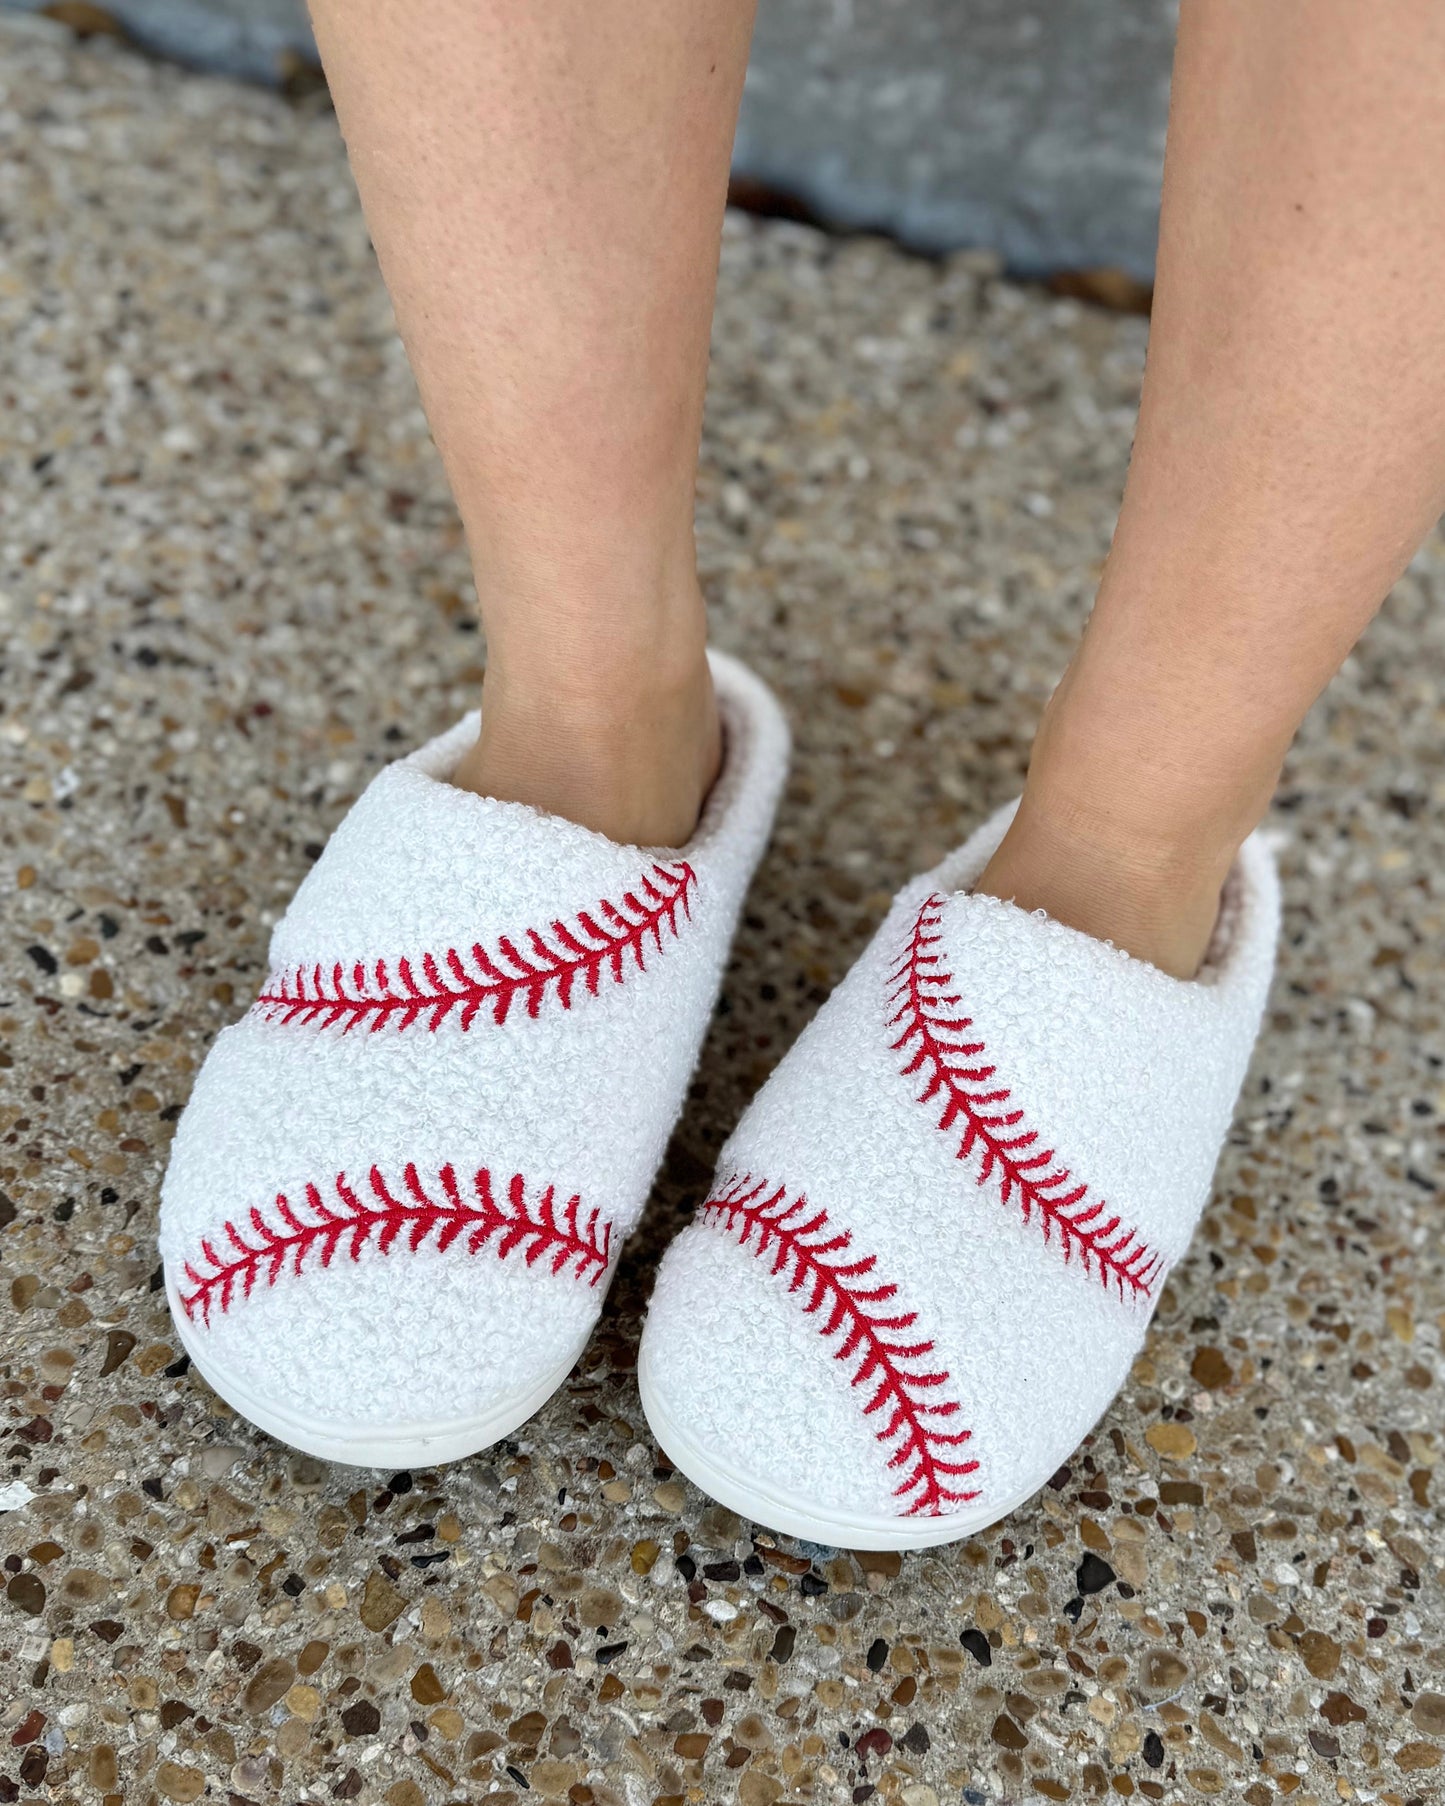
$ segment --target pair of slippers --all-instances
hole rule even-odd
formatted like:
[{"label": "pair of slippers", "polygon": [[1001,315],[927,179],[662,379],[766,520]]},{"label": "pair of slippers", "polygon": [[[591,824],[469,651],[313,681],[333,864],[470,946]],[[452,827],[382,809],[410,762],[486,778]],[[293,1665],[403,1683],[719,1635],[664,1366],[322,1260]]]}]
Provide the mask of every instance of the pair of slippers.
[{"label": "pair of slippers", "polygon": [[[736,660],[711,657],[727,743],[724,767],[691,843],[673,852],[620,846],[569,822],[456,789],[446,780],[477,732],[476,716],[379,774],[349,813],[273,933],[270,976],[247,1017],[217,1038],[179,1127],[163,1192],[161,1241],[168,1298],[184,1347],[212,1387],[254,1424],[310,1454],[365,1466],[425,1466],[475,1453],[516,1429],[562,1384],[591,1334],[624,1240],[639,1219],[696,1062],[745,890],[766,841],[787,765],[788,731],[772,694]],[[712,1191],[661,1263],[643,1337],[638,1376],[648,1421],[671,1461],[722,1503],[772,1528],[840,1547],[911,1548],[964,1537],[1007,1513],[1048,1480],[1106,1408],[1126,1376],[1168,1272],[1189,1243],[1242,1082],[1271,977],[1279,904],[1272,858],[1257,836],[1239,854],[1204,969],[1184,983],[1076,931],[969,890],[1008,826],[1006,809],[939,866],[906,886],[863,955],[765,1085],[725,1147]]]}]

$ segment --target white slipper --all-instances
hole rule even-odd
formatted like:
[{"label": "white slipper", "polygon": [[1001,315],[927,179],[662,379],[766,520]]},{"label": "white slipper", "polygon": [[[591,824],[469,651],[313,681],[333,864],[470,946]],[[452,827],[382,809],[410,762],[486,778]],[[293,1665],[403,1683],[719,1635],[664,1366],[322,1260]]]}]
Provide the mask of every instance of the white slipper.
[{"label": "white slipper", "polygon": [[725,1148],[711,1197],[664,1257],[645,1326],[638,1379],[648,1420],[669,1458],[722,1503],[772,1528],[839,1547],[907,1548],[954,1540],[998,1520],[1046,1482],[1105,1410],[1126,1376],[1169,1268],[1184,1252],[1203,1207],[1257,1032],[1272,970],[1280,902],[1271,854],[1258,835],[1244,846],[1225,891],[1219,928],[1199,977],[1184,983],[1085,935],[991,898],[966,894],[1002,837],[1012,808],[987,823],[959,852],[903,889],[870,946],[776,1070]]},{"label": "white slipper", "polygon": [[458,790],[445,780],[478,731],[476,715],[377,776],[343,821],[272,935],[271,974],[250,1013],[216,1040],[180,1122],[163,1190],[161,1240],[168,1297],[182,1343],[209,1384],[253,1423],[313,1455],[365,1465],[410,1466],[463,1457],[513,1431],[565,1379],[594,1325],[624,1239],[640,1214],[681,1104],[716,996],[741,901],[766,840],[785,773],[788,731],[771,693],[736,660],[711,656],[725,734],[725,764],[692,842],[676,852],[623,847],[567,821]]}]

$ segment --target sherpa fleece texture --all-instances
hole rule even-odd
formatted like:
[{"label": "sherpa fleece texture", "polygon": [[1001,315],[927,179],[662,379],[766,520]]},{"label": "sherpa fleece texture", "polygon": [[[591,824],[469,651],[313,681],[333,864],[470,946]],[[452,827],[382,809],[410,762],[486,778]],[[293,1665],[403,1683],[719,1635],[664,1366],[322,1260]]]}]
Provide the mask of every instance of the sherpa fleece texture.
[{"label": "sherpa fleece texture", "polygon": [[774,1073],[725,1147],[710,1199],[668,1252],[657,1280],[641,1348],[644,1395],[663,1446],[686,1469],[688,1442],[739,1483],[728,1503],[790,1499],[858,1532],[889,1517],[952,1518],[958,1535],[1000,1517],[1049,1478],[1105,1409],[1126,1376],[1170,1267],[1185,1250],[1201,1210],[1251,1053],[1271,976],[1280,902],[1272,857],[1258,835],[1239,854],[1204,970],[1187,983],[1035,913],[967,892],[1004,834],[1012,806],[984,825],[961,850],[902,890],[870,946]]},{"label": "sherpa fleece texture", "polygon": [[787,728],[771,693],[734,659],[711,655],[725,733],[725,764],[692,842],[678,851],[621,846],[567,821],[456,789],[445,780],[478,731],[477,715],[377,775],[338,828],[271,937],[271,973],[248,1015],[216,1040],[180,1122],[163,1190],[160,1243],[173,1310],[209,1379],[292,1419],[385,1438],[412,1422],[463,1423],[573,1359],[598,1313],[622,1243],[641,1211],[695,1064],[745,890],[768,834],[787,761]]}]

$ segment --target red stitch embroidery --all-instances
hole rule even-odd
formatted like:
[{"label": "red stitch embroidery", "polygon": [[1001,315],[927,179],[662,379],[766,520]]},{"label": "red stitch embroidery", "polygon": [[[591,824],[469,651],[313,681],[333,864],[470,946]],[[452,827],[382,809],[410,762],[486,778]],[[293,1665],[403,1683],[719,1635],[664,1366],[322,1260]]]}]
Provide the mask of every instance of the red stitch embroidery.
[{"label": "red stitch embroidery", "polygon": [[997,1171],[1001,1201],[1006,1205],[1015,1194],[1026,1223],[1037,1213],[1046,1243],[1057,1234],[1066,1262],[1078,1257],[1086,1272],[1095,1272],[1106,1288],[1115,1284],[1121,1296],[1149,1297],[1166,1263],[1104,1200],[1091,1198],[1087,1184],[1075,1180],[1051,1147],[1042,1146],[1039,1131],[1024,1124],[1024,1110],[1011,1104],[1011,1089],[997,1082],[997,1067],[987,1061],[987,1044],[969,1034],[973,1028],[941,951],[944,896],[935,893],[921,905],[903,958],[891,976],[889,1028],[902,1027],[891,1047],[908,1056],[902,1074],[925,1078],[919,1103],[941,1102],[937,1128],[948,1133],[963,1121],[957,1156],[960,1161],[979,1151],[981,1186]]},{"label": "red stitch embroidery", "polygon": [[724,1188],[701,1208],[700,1219],[735,1235],[741,1247],[770,1262],[774,1275],[787,1274],[789,1291],[801,1295],[804,1312],[823,1315],[818,1330],[824,1338],[842,1337],[833,1350],[834,1359],[855,1364],[851,1385],[872,1388],[862,1411],[866,1417],[887,1413],[874,1435],[891,1450],[888,1467],[904,1471],[894,1493],[902,1502],[901,1515],[943,1515],[949,1508],[978,1498],[978,1490],[961,1490],[955,1482],[977,1471],[978,1461],[957,1459],[955,1453],[971,1438],[971,1430],[940,1430],[935,1421],[957,1416],[958,1402],[929,1396],[951,1381],[946,1370],[929,1365],[935,1347],[930,1339],[905,1340],[918,1318],[915,1310],[884,1310],[897,1298],[898,1285],[876,1279],[877,1255],[850,1255],[852,1233],[834,1228],[825,1210],[811,1206],[802,1194],[789,1202],[785,1186],[770,1190],[767,1182],[733,1174]]},{"label": "red stitch embroidery", "polygon": [[318,1251],[321,1268],[328,1267],[339,1249],[354,1262],[373,1242],[380,1255],[389,1254],[401,1238],[414,1254],[432,1237],[439,1254],[465,1236],[465,1252],[473,1256],[489,1246],[500,1260],[520,1249],[528,1266],[546,1262],[554,1276],[571,1267],[574,1278],[596,1285],[608,1269],[612,1224],[600,1220],[597,1207],[585,1213],[577,1194],[560,1204],[551,1184],[532,1202],[521,1174],[510,1177],[499,1199],[488,1168],[478,1170],[471,1181],[472,1200],[465,1197],[455,1167],[447,1163],[437,1175],[444,1203],[427,1194],[414,1163],[407,1164],[401,1179],[407,1197],[396,1197],[377,1165],[371,1167],[367,1181],[374,1202],[361,1196],[341,1172],[330,1186],[341,1208],[328,1203],[314,1182],[304,1187],[304,1212],[279,1192],[274,1207],[278,1229],[254,1206],[241,1226],[228,1219],[217,1237],[200,1241],[200,1268],[188,1261],[183,1270],[195,1289],[180,1296],[188,1318],[209,1324],[212,1308],[226,1312],[237,1292],[248,1299],[259,1278],[270,1287],[287,1267],[298,1277],[309,1254]]},{"label": "red stitch embroidery", "polygon": [[461,1029],[468,1030],[484,1006],[498,1027],[505,1023],[515,1001],[524,1000],[528,1015],[535,1018],[549,996],[564,1009],[571,1009],[579,983],[588,995],[597,995],[605,972],[619,985],[629,969],[644,971],[648,945],[662,952],[664,931],[679,936],[679,914],[689,919],[697,881],[693,867],[681,861],[668,865],[656,863],[618,903],[603,899],[594,911],[580,911],[571,925],[555,919],[546,933],[533,927],[520,937],[500,936],[492,953],[476,942],[467,955],[455,948],[420,956],[420,977],[409,957],[389,961],[334,963],[328,972],[321,964],[273,974],[253,1007],[267,1019],[329,1028],[341,1022],[344,1033],[365,1021],[375,1033],[391,1021],[402,1031],[424,1018],[433,1033],[456,1011]]}]

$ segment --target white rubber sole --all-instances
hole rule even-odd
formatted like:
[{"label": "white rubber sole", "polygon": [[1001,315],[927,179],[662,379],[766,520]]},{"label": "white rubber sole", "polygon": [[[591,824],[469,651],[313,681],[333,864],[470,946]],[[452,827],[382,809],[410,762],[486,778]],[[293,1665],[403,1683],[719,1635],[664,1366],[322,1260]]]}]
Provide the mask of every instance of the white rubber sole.
[{"label": "white rubber sole", "polygon": [[166,1296],[180,1341],[198,1372],[211,1388],[250,1423],[285,1444],[326,1461],[367,1468],[405,1469],[450,1463],[481,1452],[519,1428],[564,1384],[590,1339],[591,1329],[562,1364],[528,1387],[496,1399],[483,1411],[457,1419],[410,1423],[388,1430],[373,1425],[354,1428],[313,1420],[255,1398],[200,1346],[166,1274]]},{"label": "white rubber sole", "polygon": [[766,1528],[834,1548],[864,1551],[918,1550],[961,1540],[1001,1520],[1034,1495],[1044,1481],[1002,1502],[989,1501],[943,1517],[886,1517],[834,1512],[726,1467],[682,1429],[660,1400],[645,1351],[637,1367],[642,1406],[655,1438],[672,1463],[703,1491],[728,1508]]}]

